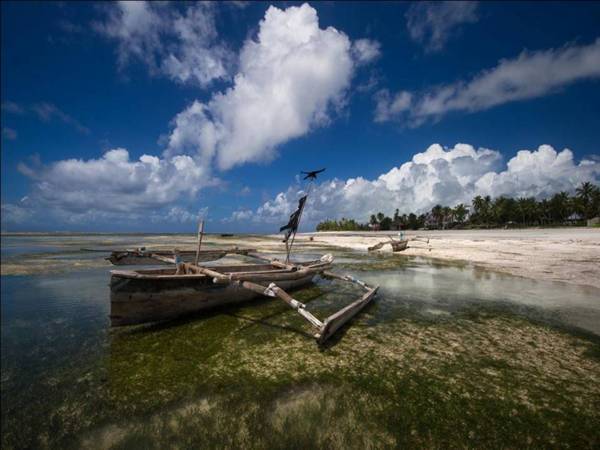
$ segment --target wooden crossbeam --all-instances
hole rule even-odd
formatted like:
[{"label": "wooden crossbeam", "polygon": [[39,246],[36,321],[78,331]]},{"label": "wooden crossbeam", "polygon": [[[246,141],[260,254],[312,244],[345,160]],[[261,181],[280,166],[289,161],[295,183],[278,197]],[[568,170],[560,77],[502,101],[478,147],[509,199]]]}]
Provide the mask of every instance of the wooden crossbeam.
[{"label": "wooden crossbeam", "polygon": [[326,318],[325,321],[321,321],[306,309],[306,305],[296,300],[284,290],[272,283],[267,287],[247,281],[239,282],[241,286],[259,294],[271,297],[279,297],[315,327],[317,331],[314,336],[321,345],[369,303],[377,293],[378,287],[370,287],[365,283],[349,275],[340,275],[325,271],[323,275],[344,281],[354,282],[368,291],[360,298]]}]

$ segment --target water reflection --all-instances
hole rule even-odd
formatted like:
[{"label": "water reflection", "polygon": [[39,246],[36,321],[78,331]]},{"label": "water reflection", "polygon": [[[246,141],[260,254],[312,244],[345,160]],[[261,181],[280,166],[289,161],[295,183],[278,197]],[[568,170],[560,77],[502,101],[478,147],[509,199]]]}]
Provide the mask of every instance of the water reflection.
[{"label": "water reflection", "polygon": [[354,274],[368,282],[380,286],[379,302],[383,305],[380,313],[387,318],[394,315],[394,311],[398,305],[409,305],[413,308],[424,312],[433,311],[433,315],[440,315],[440,311],[451,313],[469,307],[492,308],[503,307],[515,313],[550,320],[556,323],[580,328],[600,336],[600,292],[595,288],[548,281],[539,282],[534,280],[482,270],[471,266],[456,267],[430,263],[422,259],[416,266],[408,265],[395,270],[391,269],[374,272],[370,271],[355,270]]}]

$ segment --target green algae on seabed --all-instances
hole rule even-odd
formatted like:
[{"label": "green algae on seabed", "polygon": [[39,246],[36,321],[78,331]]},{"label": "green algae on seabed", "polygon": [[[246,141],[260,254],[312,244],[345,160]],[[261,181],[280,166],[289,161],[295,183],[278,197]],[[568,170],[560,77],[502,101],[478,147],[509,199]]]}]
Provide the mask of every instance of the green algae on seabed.
[{"label": "green algae on seabed", "polygon": [[[261,300],[171,322],[107,331],[93,323],[102,340],[82,340],[79,350],[69,345],[67,354],[34,383],[19,379],[19,367],[12,367],[5,381],[5,360],[3,355],[2,402],[2,448],[315,448],[476,447],[592,448],[600,446],[600,338],[531,319],[530,313],[519,309],[519,314],[485,303],[475,306],[465,302],[441,317],[424,314],[414,305],[389,296],[389,288],[324,347],[318,347],[310,335],[310,326],[285,304],[276,300]],[[338,255],[354,261],[343,267],[366,277],[392,277],[396,271],[424,269],[444,278],[441,267],[410,258],[372,258],[341,251]],[[293,294],[321,318],[357,296],[357,291],[343,285],[319,279],[316,284]],[[59,332],[78,338],[73,325],[62,324]],[[60,345],[54,340],[47,345]]]},{"label": "green algae on seabed", "polygon": [[[260,305],[261,313],[243,308],[236,312],[211,315],[200,321],[182,321],[166,326],[113,334],[105,384],[94,393],[101,396],[104,412],[82,412],[86,402],[76,398],[66,398],[48,427],[59,425],[58,436],[79,419],[79,429],[68,430],[81,436],[81,442],[65,435],[51,443],[60,447],[66,443],[91,448],[162,448],[175,445],[226,448],[336,448],[427,447],[559,447],[592,448],[599,444],[600,362],[586,357],[585,352],[600,345],[511,316],[458,318],[455,322],[427,323],[407,319],[372,330],[361,317],[334,346],[319,350],[305,335],[285,332],[279,326],[294,326],[273,302]],[[270,326],[250,326],[240,317],[263,318]]]}]

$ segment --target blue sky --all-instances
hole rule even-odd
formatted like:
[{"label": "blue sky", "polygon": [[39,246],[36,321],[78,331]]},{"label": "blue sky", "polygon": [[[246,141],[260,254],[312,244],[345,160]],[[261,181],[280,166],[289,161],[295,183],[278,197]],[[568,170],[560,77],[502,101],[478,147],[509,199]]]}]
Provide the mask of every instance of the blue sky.
[{"label": "blue sky", "polygon": [[305,230],[324,218],[350,216],[363,220],[378,210],[424,211],[437,203],[453,205],[479,194],[543,197],[559,190],[572,191],[580,181],[600,181],[600,32],[600,3],[333,3],[249,3],[190,4],[44,3],[2,2],[2,230],[161,231],[193,231],[197,217],[205,217],[213,231],[275,231],[294,207],[301,185],[296,177],[300,170],[328,167],[309,204]]}]

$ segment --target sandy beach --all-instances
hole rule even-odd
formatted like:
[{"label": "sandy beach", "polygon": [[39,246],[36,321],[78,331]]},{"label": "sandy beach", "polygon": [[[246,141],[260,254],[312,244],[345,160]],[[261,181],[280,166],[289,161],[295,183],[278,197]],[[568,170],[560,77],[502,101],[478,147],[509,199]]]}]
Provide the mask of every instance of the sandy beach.
[{"label": "sandy beach", "polygon": [[[591,286],[600,288],[600,229],[586,228],[558,228],[554,229],[418,231],[405,233],[405,237],[409,239],[419,236],[429,238],[429,244],[422,241],[411,241],[407,250],[398,254],[436,258],[451,261],[464,261],[487,269],[535,279],[551,280]],[[385,232],[354,233],[350,232],[320,232],[303,234],[300,239],[304,241],[313,236],[313,244],[344,247],[362,251],[391,235],[397,237],[397,233]],[[391,252],[391,246],[387,245],[380,251]]]},{"label": "sandy beach", "polygon": [[[390,245],[385,245],[379,252],[394,257],[416,256],[460,263],[468,263],[485,269],[538,280],[557,281],[600,288],[600,229],[586,228],[556,228],[552,229],[496,230],[408,231],[403,237],[410,239],[408,250],[392,254]],[[297,234],[295,245],[296,251],[320,253],[329,251],[332,247],[367,253],[369,247],[392,236],[398,238],[398,232],[318,232]],[[175,247],[193,250],[196,246],[196,236],[191,235],[159,235],[131,236],[124,242],[117,241],[109,235],[99,238],[98,245],[118,248],[144,246],[157,249],[169,250]],[[234,246],[255,248],[260,252],[281,255],[285,251],[280,235],[235,235],[223,237],[218,234],[206,234],[203,242],[211,246],[228,247]],[[72,260],[60,261],[52,257],[40,258],[41,255],[31,255],[15,260],[3,260],[2,275],[18,275],[50,270],[75,264],[80,266],[97,265],[99,261],[108,265],[104,260]],[[65,240],[59,236],[49,237],[46,243],[69,247],[75,250],[90,245],[74,234]],[[417,237],[421,240],[411,240]]]}]

